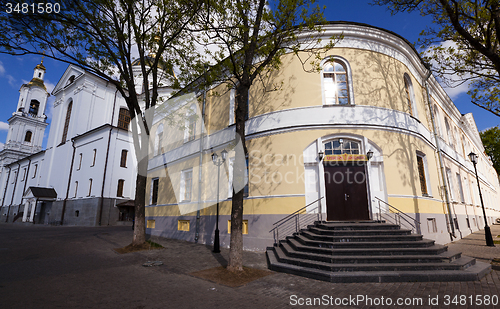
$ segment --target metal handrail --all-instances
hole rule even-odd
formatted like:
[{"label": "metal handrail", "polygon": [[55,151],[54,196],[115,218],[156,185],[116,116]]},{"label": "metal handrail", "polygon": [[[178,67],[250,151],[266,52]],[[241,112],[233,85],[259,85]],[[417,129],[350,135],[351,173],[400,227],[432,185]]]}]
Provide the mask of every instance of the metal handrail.
[{"label": "metal handrail", "polygon": [[[381,202],[385,204],[396,211],[395,214],[398,216],[399,220],[399,224],[400,226],[401,218],[405,221],[411,226],[412,226],[416,233],[419,233],[421,223],[418,220],[403,212],[397,208],[384,201],[377,197],[375,197],[379,202],[379,219],[383,218],[382,217],[380,202]],[[408,219],[413,220],[415,224],[414,226]],[[404,215],[403,217],[400,215]]]},{"label": "metal handrail", "polygon": [[[292,213],[286,217],[281,219],[274,223],[272,224],[275,225],[276,225],[282,221],[288,221],[288,218],[291,217],[296,214],[302,211],[311,205],[325,197],[322,197],[318,199],[299,209]],[[271,229],[270,233],[272,231]]]},{"label": "metal handrail", "polygon": [[[299,216],[301,213],[303,211],[308,207],[324,198],[325,197],[322,197],[318,199],[299,209],[298,210],[274,223],[273,222],[274,227],[269,231],[269,233],[273,232],[274,244],[276,246],[279,240],[279,228],[289,221],[294,218],[295,220],[295,232],[298,232],[300,228],[300,223]],[[317,206],[310,210],[314,210],[319,209],[318,213],[317,214],[317,220],[321,222],[321,203]]]}]

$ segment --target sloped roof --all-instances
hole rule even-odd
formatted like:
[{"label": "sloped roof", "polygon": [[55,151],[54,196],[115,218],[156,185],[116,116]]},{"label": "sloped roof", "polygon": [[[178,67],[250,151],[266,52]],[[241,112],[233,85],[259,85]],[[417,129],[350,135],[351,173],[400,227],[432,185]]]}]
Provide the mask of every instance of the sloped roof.
[{"label": "sloped roof", "polygon": [[57,194],[54,188],[33,187],[29,187],[27,191],[25,192],[24,196],[25,196],[31,191],[34,197],[41,198],[57,198]]}]

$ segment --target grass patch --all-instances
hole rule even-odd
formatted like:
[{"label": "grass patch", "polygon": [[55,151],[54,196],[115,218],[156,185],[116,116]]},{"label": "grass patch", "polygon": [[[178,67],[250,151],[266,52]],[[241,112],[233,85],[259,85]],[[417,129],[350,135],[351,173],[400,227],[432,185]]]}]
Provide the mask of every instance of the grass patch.
[{"label": "grass patch", "polygon": [[494,244],[500,244],[500,240],[494,240],[494,242],[493,240]]},{"label": "grass patch", "polygon": [[136,245],[130,244],[122,248],[120,248],[112,249],[116,252],[122,254],[147,250],[155,250],[164,248],[159,244],[148,240],[147,241],[140,245]]},{"label": "grass patch", "polygon": [[256,269],[247,267],[243,267],[243,271],[234,273],[227,270],[226,267],[222,266],[190,273],[190,275],[210,281],[219,284],[231,287],[238,287],[246,284],[250,282],[266,276],[272,274],[272,272],[267,270]]}]

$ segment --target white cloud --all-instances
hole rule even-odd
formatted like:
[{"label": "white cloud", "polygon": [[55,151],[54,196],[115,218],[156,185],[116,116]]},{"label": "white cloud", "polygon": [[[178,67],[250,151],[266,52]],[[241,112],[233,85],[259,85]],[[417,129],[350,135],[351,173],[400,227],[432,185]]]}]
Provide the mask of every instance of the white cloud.
[{"label": "white cloud", "polygon": [[0,60],[0,76],[3,76],[4,72],[5,74],[5,69],[2,62]]},{"label": "white cloud", "polygon": [[4,67],[2,62],[0,60],[0,77],[4,77],[8,79],[8,84],[15,88],[17,87],[14,77],[8,74],[4,74],[6,73],[6,71],[5,67]]},{"label": "white cloud", "polygon": [[0,150],[3,150],[4,146],[4,143],[0,142]]},{"label": "white cloud", "polygon": [[0,121],[0,131],[8,131],[9,127],[9,124],[5,122]]}]

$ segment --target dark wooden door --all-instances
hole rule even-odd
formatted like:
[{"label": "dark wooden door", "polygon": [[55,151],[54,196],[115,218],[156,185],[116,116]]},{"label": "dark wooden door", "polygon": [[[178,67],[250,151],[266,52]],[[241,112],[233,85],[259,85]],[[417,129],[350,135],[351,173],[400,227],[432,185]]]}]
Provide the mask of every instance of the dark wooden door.
[{"label": "dark wooden door", "polygon": [[324,168],[325,176],[326,201],[327,207],[327,220],[334,221],[369,220],[368,202],[366,180],[366,169],[364,164],[340,162],[329,163],[325,162]]}]

